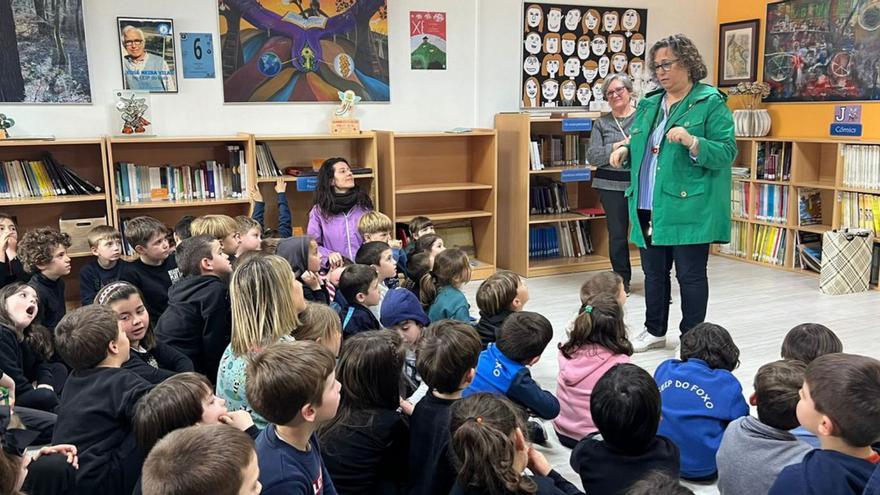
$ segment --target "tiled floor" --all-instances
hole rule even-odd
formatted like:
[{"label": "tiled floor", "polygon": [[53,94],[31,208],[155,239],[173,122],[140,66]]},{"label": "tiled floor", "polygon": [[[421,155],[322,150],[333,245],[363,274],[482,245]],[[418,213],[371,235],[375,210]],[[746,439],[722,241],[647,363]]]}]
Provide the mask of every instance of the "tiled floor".
[{"label": "tiled floor", "polygon": [[[780,346],[785,333],[795,325],[808,321],[822,323],[835,331],[844,343],[845,351],[880,357],[880,334],[877,323],[880,319],[880,291],[842,296],[826,296],[817,291],[817,277],[780,271],[712,256],[709,263],[710,297],[707,320],[722,325],[730,331],[741,351],[741,366],[733,372],[743,385],[745,394],[751,394],[753,375],[762,364],[778,359]],[[558,369],[556,343],[563,340],[566,326],[579,307],[578,293],[585,274],[534,278],[527,281],[531,298],[525,309],[540,312],[554,324],[554,340],[546,349],[541,360],[532,370],[532,375],[544,388],[555,392]],[[667,349],[634,355],[633,361],[652,373],[659,363],[678,355],[672,344],[678,344],[680,312],[676,285],[674,289]],[[633,277],[633,292],[626,305],[626,319],[631,334],[642,329],[644,314],[644,299],[641,293],[643,278],[640,268],[635,267]],[[580,485],[580,480],[568,465],[570,451],[559,444],[552,432],[552,425],[547,424],[552,442],[548,448],[541,448],[555,468],[573,482]],[[471,303],[473,316],[478,316],[474,296],[480,282],[472,282],[465,290]],[[718,494],[715,486],[689,485],[698,494]]]}]

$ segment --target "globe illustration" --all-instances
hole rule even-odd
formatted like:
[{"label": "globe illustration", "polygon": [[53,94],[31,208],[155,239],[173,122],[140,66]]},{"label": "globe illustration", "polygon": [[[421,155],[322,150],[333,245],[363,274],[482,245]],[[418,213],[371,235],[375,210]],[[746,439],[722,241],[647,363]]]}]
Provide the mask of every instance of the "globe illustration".
[{"label": "globe illustration", "polygon": [[277,75],[281,70],[282,66],[280,58],[274,53],[268,52],[260,56],[257,66],[259,71],[263,74],[270,77]]}]

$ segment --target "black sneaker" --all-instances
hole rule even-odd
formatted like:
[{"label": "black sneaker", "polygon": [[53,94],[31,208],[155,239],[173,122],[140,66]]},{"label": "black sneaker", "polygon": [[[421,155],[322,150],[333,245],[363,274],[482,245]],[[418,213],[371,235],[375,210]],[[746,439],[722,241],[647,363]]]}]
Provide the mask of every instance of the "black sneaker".
[{"label": "black sneaker", "polygon": [[542,425],[538,422],[534,420],[528,420],[527,427],[528,431],[530,440],[534,443],[541,445],[547,445],[548,440],[547,435]]}]

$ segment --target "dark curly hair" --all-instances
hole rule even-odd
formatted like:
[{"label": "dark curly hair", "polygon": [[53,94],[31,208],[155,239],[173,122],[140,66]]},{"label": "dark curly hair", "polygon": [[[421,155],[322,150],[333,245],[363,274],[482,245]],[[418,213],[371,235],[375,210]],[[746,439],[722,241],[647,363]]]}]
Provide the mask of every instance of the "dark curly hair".
[{"label": "dark curly hair", "polygon": [[740,351],[727,330],[723,327],[712,323],[704,322],[697,325],[682,335],[680,355],[682,362],[692,358],[703,360],[711,369],[723,369],[732,372],[739,364]]},{"label": "dark curly hair", "polygon": [[648,67],[652,75],[652,78],[656,79],[656,68],[654,64],[654,56],[657,50],[664,48],[669,48],[675,55],[678,59],[678,63],[688,71],[691,82],[695,83],[700,81],[708,76],[708,70],[702,56],[693,42],[688,38],[682,34],[675,34],[662,39],[656,42],[650,49],[648,59]]},{"label": "dark curly hair", "polygon": [[[335,201],[334,188],[331,183],[334,177],[334,165],[340,162],[344,163],[350,167],[350,163],[347,159],[340,157],[331,157],[323,162],[317,174],[317,184],[314,199],[314,205],[318,207],[320,214],[325,218],[331,216]],[[351,192],[356,196],[355,204],[369,210],[373,210],[373,204],[368,192],[355,185]]]},{"label": "dark curly hair", "polygon": [[71,244],[70,236],[55,229],[50,227],[41,227],[27,232],[19,242],[18,247],[18,254],[21,259],[24,269],[30,273],[38,271],[38,265],[46,265],[50,263],[54,254],[54,250],[60,245],[69,248]]}]

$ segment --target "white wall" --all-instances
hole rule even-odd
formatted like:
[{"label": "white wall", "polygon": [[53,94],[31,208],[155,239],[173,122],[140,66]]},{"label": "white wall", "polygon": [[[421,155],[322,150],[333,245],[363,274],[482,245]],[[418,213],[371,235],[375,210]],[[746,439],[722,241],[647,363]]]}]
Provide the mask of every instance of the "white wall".
[{"label": "white wall", "polygon": [[[390,62],[391,104],[362,104],[357,111],[363,129],[426,130],[442,130],[460,126],[472,126],[475,119],[475,80],[473,55],[475,43],[476,0],[389,0]],[[0,111],[13,117],[17,123],[13,131],[20,135],[54,135],[58,138],[96,136],[114,133],[109,124],[112,91],[121,87],[120,54],[115,24],[117,16],[173,18],[177,32],[213,32],[215,47],[219,48],[217,0],[84,0],[84,12],[93,101],[93,105],[0,105]],[[219,49],[215,53],[216,79],[183,79],[182,72],[178,74],[179,93],[152,95],[154,132],[160,135],[216,135],[240,132],[271,133],[328,133],[329,116],[335,106],[326,104],[224,104]],[[448,69],[444,71],[410,71],[409,66],[409,10],[437,10],[451,13],[447,21],[448,49]]]},{"label": "white wall", "polygon": [[[521,94],[519,83],[521,70],[520,60],[521,52],[522,0],[479,0],[479,25],[477,39],[480,57],[477,72],[478,87],[476,91],[477,109],[477,126],[492,127],[495,113],[519,110]],[[717,0],[556,0],[562,4],[648,8],[647,41],[648,46],[661,38],[672,34],[683,33],[694,41],[707,64],[709,71],[708,83],[712,81],[715,68],[715,54],[717,50]],[[542,0],[550,4],[552,0]]]},{"label": "white wall", "polygon": [[[492,127],[495,112],[519,110],[521,0],[389,0],[391,104],[362,104],[357,111],[363,129],[390,129],[402,131],[443,130],[461,126]],[[115,132],[110,126],[112,91],[122,85],[115,20],[117,16],[165,17],[174,19],[176,32],[213,32],[215,47],[220,46],[215,0],[84,0],[87,45],[93,97],[93,105],[0,105],[0,110],[16,119],[16,135],[53,135],[60,137],[98,136]],[[218,78],[210,80],[184,79],[178,74],[179,93],[152,96],[154,131],[160,135],[214,135],[241,132],[268,133],[326,133],[332,104],[223,104],[219,50],[214,54]],[[648,44],[667,34],[682,32],[695,40],[713,75],[717,36],[717,0],[569,0],[565,3],[643,7],[648,9]],[[409,13],[412,9],[447,11],[447,71],[413,71],[409,69]]]}]

